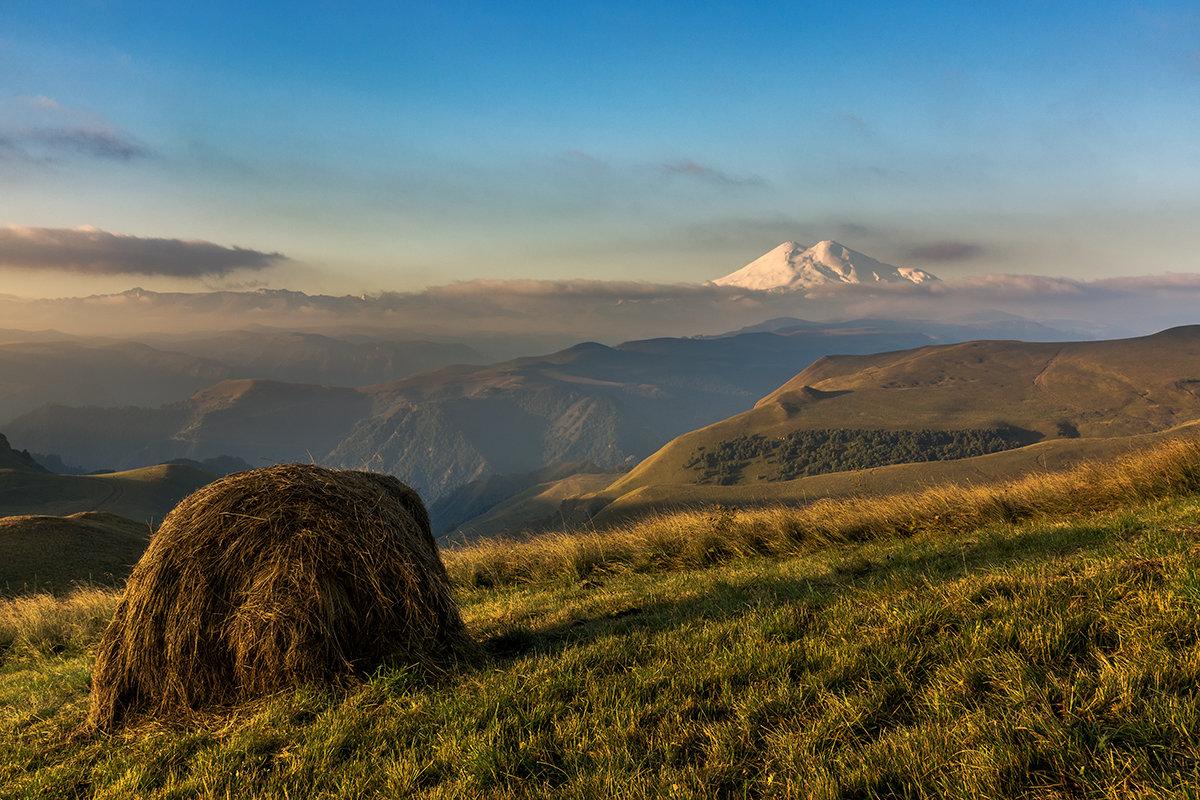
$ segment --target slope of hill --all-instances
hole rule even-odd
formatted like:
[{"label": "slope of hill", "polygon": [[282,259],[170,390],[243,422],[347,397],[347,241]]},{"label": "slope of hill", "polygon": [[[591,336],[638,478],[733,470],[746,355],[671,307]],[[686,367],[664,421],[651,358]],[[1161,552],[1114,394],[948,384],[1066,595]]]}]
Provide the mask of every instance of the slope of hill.
[{"label": "slope of hill", "polygon": [[16,516],[0,517],[0,595],[24,594],[40,591],[63,593],[80,584],[95,583],[113,586],[120,585],[140,558],[152,532],[150,526],[111,513],[88,511],[64,516]]},{"label": "slope of hill", "polygon": [[15,798],[140,796],[152,800],[189,796],[362,798],[371,797],[912,797],[916,798],[1193,797],[1200,794],[1196,684],[1200,558],[1196,545],[1200,459],[1193,448],[970,492],[925,493],[827,504],[819,508],[672,515],[603,538],[595,534],[557,535],[522,543],[486,542],[444,553],[468,633],[480,643],[479,654],[433,676],[402,662],[383,666],[344,689],[295,686],[226,713],[154,721],[119,735],[82,736],[96,645],[117,601],[115,593],[81,592],[66,598],[23,597],[0,605],[0,793]]},{"label": "slope of hill", "polygon": [[60,475],[51,473],[28,459],[26,454],[13,450],[4,435],[0,435],[0,516],[36,515],[43,516],[64,516],[85,512],[105,512],[132,519],[142,524],[160,521],[182,498],[214,479],[212,475],[189,466],[167,464],[123,472],[92,475]]},{"label": "slope of hill", "polygon": [[614,484],[609,491],[615,495],[654,485],[700,484],[713,469],[704,454],[724,453],[726,483],[743,484],[784,479],[790,459],[777,449],[760,447],[763,443],[776,445],[797,432],[1016,430],[1026,440],[1081,437],[1117,437],[1161,431],[1200,417],[1200,327],[1192,326],[1134,339],[1069,343],[975,342],[864,356],[837,356],[821,359],[756,404],[752,410],[677,438]]}]

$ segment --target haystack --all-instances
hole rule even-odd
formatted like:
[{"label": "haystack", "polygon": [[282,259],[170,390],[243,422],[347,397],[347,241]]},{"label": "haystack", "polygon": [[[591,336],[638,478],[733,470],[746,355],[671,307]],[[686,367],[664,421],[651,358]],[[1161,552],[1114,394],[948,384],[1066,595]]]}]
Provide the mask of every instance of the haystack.
[{"label": "haystack", "polygon": [[99,648],[94,669],[89,726],[108,730],[133,719],[178,717],[193,711],[231,706],[299,683],[346,684],[386,660],[435,666],[465,651],[468,643],[424,505],[416,492],[389,476],[300,465],[282,465],[230,475],[186,497],[164,520],[133,572]]}]

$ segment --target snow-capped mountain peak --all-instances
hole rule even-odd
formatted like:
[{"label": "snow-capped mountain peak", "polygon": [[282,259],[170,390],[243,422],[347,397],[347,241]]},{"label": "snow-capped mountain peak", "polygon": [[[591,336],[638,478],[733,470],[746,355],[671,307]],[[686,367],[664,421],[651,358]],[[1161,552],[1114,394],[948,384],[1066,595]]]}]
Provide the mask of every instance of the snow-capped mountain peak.
[{"label": "snow-capped mountain peak", "polygon": [[900,283],[904,282],[919,283],[938,279],[931,274],[919,269],[885,264],[833,241],[827,240],[807,248],[795,242],[785,242],[739,270],[710,282],[715,285],[760,290],[786,291],[807,289],[817,286],[840,283],[854,284],[872,282]]}]

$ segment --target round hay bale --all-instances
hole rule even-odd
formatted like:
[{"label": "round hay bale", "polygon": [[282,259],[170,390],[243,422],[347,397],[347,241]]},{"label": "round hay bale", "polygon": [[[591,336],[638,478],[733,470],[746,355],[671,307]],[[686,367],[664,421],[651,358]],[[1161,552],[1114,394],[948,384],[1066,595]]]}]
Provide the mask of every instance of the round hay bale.
[{"label": "round hay bale", "polygon": [[386,660],[433,666],[470,648],[424,505],[416,492],[389,476],[292,464],[241,472],[212,483],[184,499],[164,520],[132,574],[101,642],[94,667],[89,726],[108,730],[133,719],[178,717],[193,711],[231,706],[299,683],[346,684]]}]

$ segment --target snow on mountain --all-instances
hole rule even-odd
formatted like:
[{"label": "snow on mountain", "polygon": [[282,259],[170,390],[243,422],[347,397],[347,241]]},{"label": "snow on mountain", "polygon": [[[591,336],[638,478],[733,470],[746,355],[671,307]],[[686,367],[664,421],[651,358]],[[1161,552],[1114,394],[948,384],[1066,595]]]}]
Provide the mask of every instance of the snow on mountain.
[{"label": "snow on mountain", "polygon": [[760,290],[784,291],[808,289],[817,286],[840,283],[856,284],[871,282],[901,283],[907,281],[917,284],[937,280],[936,276],[919,269],[885,264],[833,241],[823,241],[808,249],[794,242],[785,242],[739,270],[710,282],[715,285]]}]

